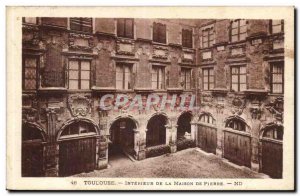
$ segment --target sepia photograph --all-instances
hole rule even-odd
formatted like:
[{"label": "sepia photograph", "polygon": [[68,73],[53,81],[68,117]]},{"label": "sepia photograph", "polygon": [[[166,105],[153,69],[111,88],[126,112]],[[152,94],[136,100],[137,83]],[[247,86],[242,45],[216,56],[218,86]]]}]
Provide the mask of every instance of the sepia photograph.
[{"label": "sepia photograph", "polygon": [[[286,16],[253,18],[243,15],[206,17],[163,17],[156,15],[149,17],[140,17],[136,14],[123,16],[113,15],[101,17],[76,14],[63,16],[49,9],[49,16],[42,13],[31,16],[21,15],[17,17],[19,32],[19,63],[11,65],[20,71],[18,94],[20,100],[19,127],[14,133],[19,135],[19,148],[14,147],[19,178],[25,179],[69,179],[74,186],[81,184],[97,190],[100,185],[129,186],[132,190],[134,185],[158,185],[156,180],[174,179],[171,183],[174,189],[179,189],[182,184],[192,190],[212,186],[218,189],[237,188],[248,189],[242,180],[278,181],[293,176],[294,151],[293,147],[293,93],[294,73],[287,75],[286,71],[294,69],[293,47],[287,48],[287,39],[293,43],[294,39],[286,34],[287,25],[293,26],[293,8],[289,7],[285,11],[292,16],[292,21],[286,20]],[[289,108],[290,122],[287,129],[285,120]],[[111,179],[124,179],[121,183]]]}]

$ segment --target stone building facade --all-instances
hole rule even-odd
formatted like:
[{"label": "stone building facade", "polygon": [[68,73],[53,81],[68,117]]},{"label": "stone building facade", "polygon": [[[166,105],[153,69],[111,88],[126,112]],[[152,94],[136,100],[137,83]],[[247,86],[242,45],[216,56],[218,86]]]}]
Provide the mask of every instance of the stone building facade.
[{"label": "stone building facade", "polygon": [[[22,176],[68,176],[78,173],[107,168],[111,156],[117,151],[121,151],[132,158],[139,160],[166,153],[172,153],[188,147],[199,147],[203,150],[225,158],[237,164],[246,166],[256,171],[265,173],[279,179],[282,175],[283,104],[284,36],[284,21],[266,20],[195,20],[162,19],[66,18],[23,18],[22,57],[23,66],[22,119]],[[198,109],[175,109],[170,107],[160,108],[161,101],[147,109],[138,109],[128,110],[128,105],[117,105],[114,100],[104,99],[115,107],[110,110],[102,110],[100,100],[109,93],[115,96],[119,94],[126,95],[132,102],[137,94],[145,105],[148,97],[155,93],[161,97],[167,96],[167,103],[174,101],[175,105],[193,105]]]}]

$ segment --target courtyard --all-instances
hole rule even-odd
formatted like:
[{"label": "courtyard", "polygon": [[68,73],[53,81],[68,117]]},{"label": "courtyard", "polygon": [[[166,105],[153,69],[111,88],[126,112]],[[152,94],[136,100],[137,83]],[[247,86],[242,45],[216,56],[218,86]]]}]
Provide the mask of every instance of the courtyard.
[{"label": "courtyard", "polygon": [[152,158],[150,158],[140,161],[132,161],[124,155],[120,155],[113,158],[109,159],[109,168],[102,170],[96,170],[92,172],[75,175],[77,177],[117,177],[148,178],[268,178],[268,176],[264,174],[254,172],[248,168],[237,166],[212,154],[208,154],[196,148],[191,148],[174,153]]}]

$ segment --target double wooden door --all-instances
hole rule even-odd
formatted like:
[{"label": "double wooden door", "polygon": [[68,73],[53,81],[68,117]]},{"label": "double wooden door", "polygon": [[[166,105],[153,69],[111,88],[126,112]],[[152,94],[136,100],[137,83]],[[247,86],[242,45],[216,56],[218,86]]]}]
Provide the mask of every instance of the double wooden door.
[{"label": "double wooden door", "polygon": [[236,164],[244,166],[251,167],[251,139],[250,135],[242,134],[241,132],[241,134],[234,132],[224,131],[224,157],[230,161]]},{"label": "double wooden door", "polygon": [[216,154],[217,142],[217,129],[213,127],[202,125],[199,124],[198,127],[198,146],[203,150],[209,153],[213,153]]},{"label": "double wooden door", "polygon": [[68,176],[80,173],[85,172],[93,171],[95,169],[96,161],[96,138],[92,137],[93,138],[75,139],[71,140],[63,141],[59,144],[59,175],[62,176]]},{"label": "double wooden door", "polygon": [[263,139],[262,142],[262,172],[268,174],[270,177],[275,178],[282,178],[283,157],[283,155],[282,142],[278,141],[267,140]]}]

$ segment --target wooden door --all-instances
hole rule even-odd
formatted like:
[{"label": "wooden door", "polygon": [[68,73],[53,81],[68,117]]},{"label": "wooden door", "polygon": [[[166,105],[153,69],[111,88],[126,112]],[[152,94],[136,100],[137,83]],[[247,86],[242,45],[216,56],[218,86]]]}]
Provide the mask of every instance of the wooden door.
[{"label": "wooden door", "polygon": [[278,141],[266,140],[262,140],[262,172],[268,174],[270,177],[275,178],[282,178],[283,157],[283,154],[282,143]]},{"label": "wooden door", "polygon": [[224,157],[230,161],[236,164],[245,166],[250,167],[251,167],[251,137],[248,135],[240,134],[233,132],[224,131]]},{"label": "wooden door", "polygon": [[86,138],[82,139],[75,139],[66,141],[62,141],[59,146],[59,172],[60,176],[68,176],[80,173],[85,172],[93,171],[95,169],[95,165],[96,159],[95,161],[96,153],[96,139],[94,138]]},{"label": "wooden door", "polygon": [[43,170],[43,146],[41,142],[36,142],[38,143],[32,142],[29,143],[23,142],[22,147],[22,177],[40,177],[44,175]]},{"label": "wooden door", "polygon": [[209,153],[213,153],[216,154],[217,140],[217,132],[216,128],[211,127],[203,125],[199,125],[198,128],[198,143],[200,148],[205,151]]}]

